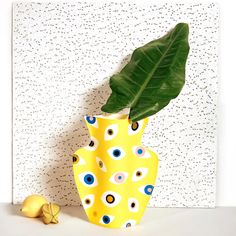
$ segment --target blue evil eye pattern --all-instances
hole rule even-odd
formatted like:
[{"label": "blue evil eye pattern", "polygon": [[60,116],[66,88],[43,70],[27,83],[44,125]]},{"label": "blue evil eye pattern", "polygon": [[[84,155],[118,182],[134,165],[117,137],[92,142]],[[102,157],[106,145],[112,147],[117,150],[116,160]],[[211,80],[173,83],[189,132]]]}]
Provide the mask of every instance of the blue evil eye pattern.
[{"label": "blue evil eye pattern", "polygon": [[143,186],[139,188],[139,191],[142,193],[150,196],[152,194],[154,187],[153,185],[145,185],[147,186]]},{"label": "blue evil eye pattern", "polygon": [[128,176],[128,173],[123,171],[120,171],[116,172],[111,176],[109,180],[110,180],[111,183],[116,184],[123,184],[126,180]]},{"label": "blue evil eye pattern", "polygon": [[84,181],[86,184],[90,184],[89,185],[94,183],[94,179],[93,175],[89,174],[88,174],[84,176]]},{"label": "blue evil eye pattern", "polygon": [[89,124],[94,124],[96,121],[96,117],[93,117],[87,116],[86,119]]},{"label": "blue evil eye pattern", "polygon": [[83,184],[84,185],[87,187],[94,187],[98,185],[98,183],[95,175],[91,172],[84,172],[80,174],[79,177],[80,180]]},{"label": "blue evil eye pattern", "polygon": [[112,222],[114,218],[114,216],[108,215],[103,215],[100,220],[100,223],[103,224],[108,224]]},{"label": "blue evil eye pattern", "polygon": [[133,152],[137,157],[142,158],[147,158],[151,157],[150,153],[143,147],[139,146],[133,146],[132,149]]},{"label": "blue evil eye pattern", "polygon": [[88,124],[89,124],[97,128],[98,128],[98,125],[96,117],[86,116],[85,118]]},{"label": "blue evil eye pattern", "polygon": [[124,150],[120,147],[113,147],[109,149],[108,150],[108,154],[115,160],[119,160],[123,158],[126,154]]}]

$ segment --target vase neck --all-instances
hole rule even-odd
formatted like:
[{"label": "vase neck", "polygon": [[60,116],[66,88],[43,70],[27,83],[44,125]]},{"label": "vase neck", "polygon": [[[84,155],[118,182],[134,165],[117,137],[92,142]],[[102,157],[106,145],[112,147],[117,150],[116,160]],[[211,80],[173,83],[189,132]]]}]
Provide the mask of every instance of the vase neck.
[{"label": "vase neck", "polygon": [[84,117],[89,131],[90,137],[92,137],[96,139],[101,143],[106,142],[111,142],[112,140],[115,142],[121,142],[123,141],[128,142],[130,138],[131,139],[136,139],[134,140],[138,143],[137,144],[141,142],[142,136],[145,128],[148,122],[148,118],[146,118],[137,122],[132,123],[130,119],[129,120],[127,115],[119,118],[106,117],[102,116],[86,116]]}]

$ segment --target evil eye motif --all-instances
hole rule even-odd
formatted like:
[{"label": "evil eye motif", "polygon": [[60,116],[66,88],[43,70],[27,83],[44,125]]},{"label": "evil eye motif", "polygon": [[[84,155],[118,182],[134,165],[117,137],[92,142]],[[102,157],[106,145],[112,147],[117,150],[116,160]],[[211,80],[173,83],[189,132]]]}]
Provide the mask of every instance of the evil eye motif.
[{"label": "evil eye motif", "polygon": [[110,215],[103,215],[100,220],[100,223],[103,224],[108,224],[112,222],[114,218],[114,216]]},{"label": "evil eye motif", "polygon": [[115,173],[111,176],[110,181],[111,182],[115,184],[123,184],[126,180],[128,176],[128,174],[129,173],[120,171]]},{"label": "evil eye motif", "polygon": [[98,125],[96,117],[86,116],[85,118],[88,123],[93,126],[97,128],[98,128]]},{"label": "evil eye motif", "polygon": [[138,189],[141,193],[148,195],[151,195],[153,191],[154,187],[153,185],[145,185],[147,186],[143,186]]},{"label": "evil eye motif", "polygon": [[142,128],[143,124],[143,120],[136,122],[134,122],[130,123],[128,127],[128,135],[134,135],[138,133]]},{"label": "evil eye motif", "polygon": [[132,212],[137,212],[139,209],[139,203],[137,199],[135,198],[129,198],[128,201],[128,209]]},{"label": "evil eye motif", "polygon": [[84,159],[80,156],[78,156],[78,155],[74,153],[72,157],[73,161],[73,165],[82,165],[86,163]]},{"label": "evil eye motif", "polygon": [[84,148],[87,150],[91,151],[95,151],[97,149],[98,145],[98,140],[93,137],[91,137],[91,141],[90,141],[89,145],[85,146]]},{"label": "evil eye motif", "polygon": [[126,154],[124,150],[120,147],[113,147],[109,149],[108,150],[108,154],[115,160],[119,160],[123,158]]},{"label": "evil eye motif", "polygon": [[132,219],[130,219],[126,221],[122,226],[124,228],[126,228],[136,225],[136,221]]},{"label": "evil eye motif", "polygon": [[96,157],[96,162],[99,167],[103,172],[107,172],[107,169],[103,161],[98,157]]},{"label": "evil eye motif", "polygon": [[108,126],[105,130],[104,139],[107,141],[112,139],[115,138],[118,132],[118,125],[116,124],[115,124]]},{"label": "evil eye motif", "polygon": [[105,192],[104,192],[101,198],[102,202],[107,206],[110,207],[114,207],[119,204],[120,200],[121,200],[121,196],[115,192],[113,191],[107,191]]},{"label": "evil eye motif", "polygon": [[86,196],[82,199],[82,202],[84,209],[90,208],[94,203],[94,195],[92,194],[90,194]]},{"label": "evil eye motif", "polygon": [[132,181],[135,182],[136,182],[142,179],[146,176],[148,172],[148,168],[144,168],[140,167],[142,168],[137,168],[134,172],[132,176]]},{"label": "evil eye motif", "polygon": [[144,148],[140,146],[134,146],[133,148],[132,146],[133,153],[137,156],[141,158],[149,158],[151,156],[149,152]]},{"label": "evil eye motif", "polygon": [[98,183],[95,175],[91,172],[84,172],[80,174],[79,177],[80,180],[83,184],[84,185],[87,187],[94,187],[98,185]]}]

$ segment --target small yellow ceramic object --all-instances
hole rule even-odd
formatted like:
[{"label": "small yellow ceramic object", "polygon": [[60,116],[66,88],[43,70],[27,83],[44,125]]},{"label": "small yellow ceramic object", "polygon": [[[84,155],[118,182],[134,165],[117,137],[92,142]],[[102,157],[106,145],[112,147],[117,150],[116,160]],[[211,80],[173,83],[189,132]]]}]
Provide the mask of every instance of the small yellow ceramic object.
[{"label": "small yellow ceramic object", "polygon": [[47,201],[43,196],[37,195],[30,195],[23,201],[22,206],[21,212],[22,212],[24,216],[31,217],[33,218],[41,216],[42,211],[42,207]]},{"label": "small yellow ceramic object", "polygon": [[91,138],[89,145],[76,151],[73,156],[73,166],[74,176],[78,191],[84,208],[90,222],[103,226],[113,228],[129,227],[139,223],[148,203],[152,193],[157,175],[158,161],[157,154],[147,148],[143,147],[141,143],[141,138],[148,121],[148,118],[133,123],[128,119],[128,115],[120,115],[116,116],[112,115],[110,116],[101,116],[85,117],[86,122]]},{"label": "small yellow ceramic object", "polygon": [[46,224],[52,223],[57,224],[58,222],[58,217],[60,210],[60,206],[56,204],[50,203],[48,204],[44,204],[42,208],[43,218],[43,222]]}]

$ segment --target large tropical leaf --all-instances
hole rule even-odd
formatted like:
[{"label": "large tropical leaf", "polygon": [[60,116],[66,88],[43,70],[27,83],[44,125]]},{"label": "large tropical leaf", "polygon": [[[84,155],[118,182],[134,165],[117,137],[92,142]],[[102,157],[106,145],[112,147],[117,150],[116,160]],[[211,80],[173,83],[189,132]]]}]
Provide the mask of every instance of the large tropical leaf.
[{"label": "large tropical leaf", "polygon": [[113,90],[105,105],[102,107],[102,111],[109,113],[116,113],[125,108],[130,108],[129,118],[134,122],[154,114],[166,106],[170,101],[178,96],[185,82],[185,66],[189,50],[188,37],[189,30],[187,24],[183,23],[179,23],[162,38],[152,41],[142,47],[135,49],[132,55],[130,62],[121,70],[119,74],[113,75],[110,79],[110,88]]}]

